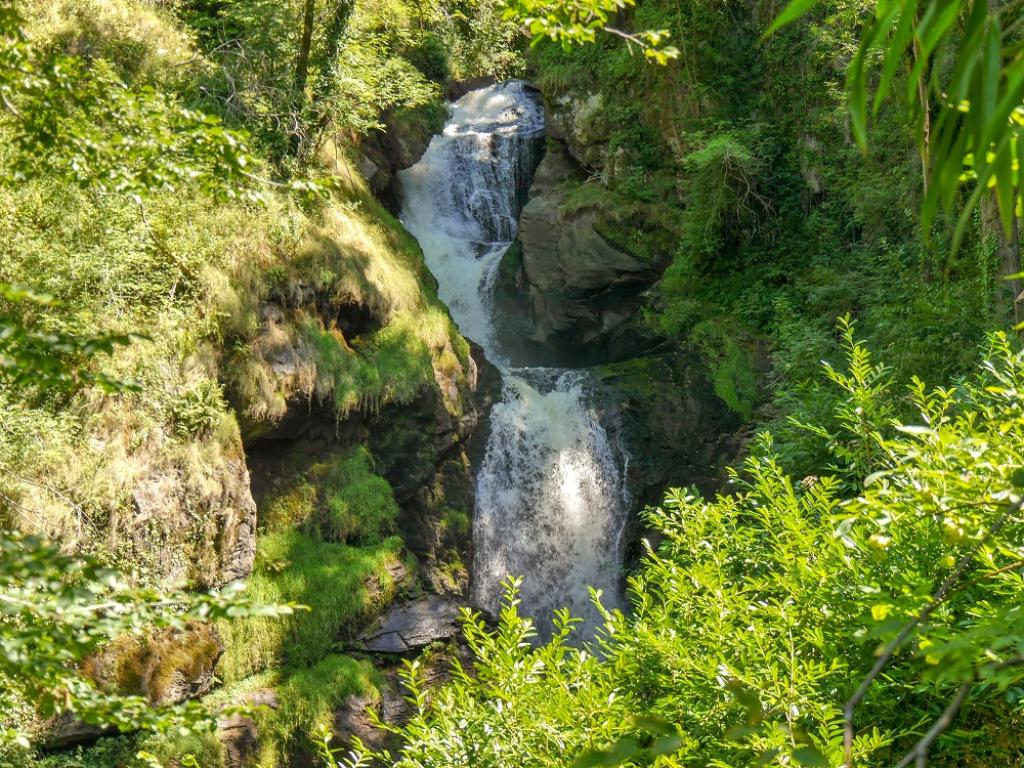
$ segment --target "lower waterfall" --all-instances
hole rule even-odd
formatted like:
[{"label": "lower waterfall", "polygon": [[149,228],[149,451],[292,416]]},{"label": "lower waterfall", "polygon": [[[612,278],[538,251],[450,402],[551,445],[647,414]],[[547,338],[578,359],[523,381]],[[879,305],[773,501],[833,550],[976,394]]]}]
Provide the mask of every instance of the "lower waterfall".
[{"label": "lower waterfall", "polygon": [[482,347],[503,378],[502,400],[493,407],[486,453],[476,479],[471,599],[480,607],[495,614],[502,598],[502,581],[509,576],[522,576],[522,612],[534,619],[542,636],[550,634],[552,610],[567,607],[583,621],[582,636],[592,636],[601,621],[587,588],[602,590],[604,607],[621,607],[623,535],[628,507],[621,453],[611,442],[588,399],[585,374],[565,369],[512,367],[500,350],[493,306],[494,284],[501,258],[515,240],[517,223],[544,140],[543,110],[535,93],[522,82],[512,81],[471,92],[455,103],[443,132],[434,137],[419,163],[399,174],[403,197],[402,222],[421,244],[428,266],[438,281],[440,298],[447,304],[462,333]]}]

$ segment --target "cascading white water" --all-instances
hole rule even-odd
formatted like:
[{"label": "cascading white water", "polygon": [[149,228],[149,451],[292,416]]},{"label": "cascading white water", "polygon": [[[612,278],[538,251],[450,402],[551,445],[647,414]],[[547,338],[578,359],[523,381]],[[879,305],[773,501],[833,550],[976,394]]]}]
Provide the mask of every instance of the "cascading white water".
[{"label": "cascading white water", "polygon": [[471,92],[454,104],[449,121],[415,166],[399,174],[404,200],[401,220],[422,246],[428,266],[438,280],[440,297],[449,307],[462,333],[480,345],[503,376],[503,401],[493,406],[487,451],[478,475],[473,535],[472,602],[494,613],[502,596],[501,582],[510,575],[522,576],[522,610],[535,619],[543,635],[550,632],[552,610],[566,606],[583,621],[583,633],[591,636],[600,619],[590,600],[588,586],[602,590],[605,607],[619,607],[623,532],[627,507],[619,457],[586,397],[585,376],[578,372],[544,368],[511,368],[498,346],[493,308],[494,284],[500,260],[516,236],[518,214],[524,203],[544,133],[543,112],[535,95],[522,82],[512,81]]}]

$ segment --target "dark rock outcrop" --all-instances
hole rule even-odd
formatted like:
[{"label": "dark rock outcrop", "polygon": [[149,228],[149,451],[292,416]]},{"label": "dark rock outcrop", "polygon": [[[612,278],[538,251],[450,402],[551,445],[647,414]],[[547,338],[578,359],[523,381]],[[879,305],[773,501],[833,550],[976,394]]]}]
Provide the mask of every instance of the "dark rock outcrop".
[{"label": "dark rock outcrop", "polygon": [[377,462],[378,470],[391,484],[402,513],[399,526],[406,544],[422,563],[422,575],[430,589],[440,594],[461,594],[468,585],[468,575],[461,563],[468,562],[469,542],[469,516],[473,508],[474,490],[472,470],[466,451],[466,442],[477,424],[477,412],[471,403],[465,403],[468,412],[460,416],[450,413],[436,393],[427,392],[411,404],[387,406],[369,421],[366,435],[367,443]]},{"label": "dark rock outcrop", "polygon": [[[373,750],[387,749],[393,751],[400,747],[397,737],[388,731],[377,726],[369,713],[372,708],[383,722],[392,725],[405,724],[413,713],[412,707],[406,697],[408,692],[399,675],[399,667],[395,666],[385,670],[383,684],[380,688],[379,696],[356,695],[351,697],[335,712],[333,729],[338,747],[350,745],[355,736]],[[465,669],[471,666],[470,654],[464,645],[452,645],[447,651],[428,655],[421,659],[419,678],[428,688],[442,684],[450,679],[453,657],[457,657]]]},{"label": "dark rock outcrop", "polygon": [[435,103],[414,109],[389,110],[382,115],[381,121],[383,129],[371,132],[361,145],[360,170],[374,195],[392,214],[397,214],[401,206],[396,176],[398,172],[414,165],[425,151],[433,136],[444,124],[448,112]]},{"label": "dark rock outcrop", "polygon": [[[250,764],[259,747],[259,733],[255,722],[251,717],[241,714],[236,714],[218,721],[218,735],[223,746],[225,768],[242,768]],[[264,689],[249,693],[241,703],[251,707],[268,707],[275,710],[278,706],[277,694],[272,690]]]},{"label": "dark rock outcrop", "polygon": [[665,488],[675,485],[694,485],[709,494],[721,486],[724,468],[736,453],[735,436],[741,421],[715,393],[706,367],[695,354],[667,346],[653,353],[593,369],[599,401],[610,417],[608,427],[618,435],[630,458],[627,479],[632,497],[640,506],[660,503]]},{"label": "dark rock outcrop", "polygon": [[373,627],[358,638],[353,648],[371,653],[390,654],[404,654],[419,650],[435,642],[452,640],[459,634],[459,602],[434,595],[427,595],[411,601],[396,604],[383,614]]}]

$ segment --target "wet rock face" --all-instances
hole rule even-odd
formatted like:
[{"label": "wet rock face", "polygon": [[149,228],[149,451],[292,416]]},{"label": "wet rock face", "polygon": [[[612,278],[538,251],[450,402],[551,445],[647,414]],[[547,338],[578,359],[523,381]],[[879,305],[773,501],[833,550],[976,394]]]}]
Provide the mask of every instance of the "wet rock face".
[{"label": "wet rock face", "polygon": [[430,589],[440,594],[462,594],[468,583],[468,575],[460,563],[469,562],[469,513],[473,508],[474,490],[471,464],[466,452],[467,440],[477,429],[478,412],[471,402],[463,401],[467,411],[460,416],[447,410],[438,392],[428,392],[412,403],[387,406],[369,421],[366,435],[367,443],[376,460],[377,470],[390,482],[402,513],[397,523],[406,544],[419,559],[422,566],[421,574]]},{"label": "wet rock face", "polygon": [[630,456],[628,479],[631,494],[639,506],[661,503],[666,487],[695,484],[703,493],[714,493],[724,482],[724,469],[737,454],[736,436],[741,421],[715,393],[706,367],[695,354],[676,348],[666,347],[651,354],[595,368],[593,373],[601,407],[612,416],[610,428],[619,432]]},{"label": "wet rock face", "polygon": [[583,365],[606,362],[615,351],[611,340],[640,304],[640,294],[658,278],[658,269],[610,243],[599,231],[600,215],[595,209],[565,210],[568,186],[582,181],[581,171],[560,143],[552,143],[539,167],[519,221],[519,240],[505,255],[496,293],[508,352],[516,362],[547,364],[551,363]]}]

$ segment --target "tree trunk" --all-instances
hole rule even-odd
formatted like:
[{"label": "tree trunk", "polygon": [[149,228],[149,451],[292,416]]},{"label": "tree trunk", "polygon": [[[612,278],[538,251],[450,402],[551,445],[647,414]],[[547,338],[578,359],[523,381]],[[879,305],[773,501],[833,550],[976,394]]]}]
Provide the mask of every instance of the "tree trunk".
[{"label": "tree trunk", "polygon": [[1022,271],[1018,220],[1014,217],[1010,233],[1006,232],[999,215],[998,206],[993,194],[985,194],[981,200],[981,220],[982,234],[986,244],[990,244],[994,247],[997,258],[997,277],[995,291],[995,305],[1000,318],[1013,318],[1014,325],[1021,322],[1024,311],[1020,299],[1024,286],[1024,281],[1020,278],[1006,279],[1011,275],[1016,275]]},{"label": "tree trunk", "polygon": [[318,63],[318,71],[311,98],[309,114],[305,129],[306,151],[312,151],[317,147],[320,137],[329,126],[331,121],[331,113],[326,103],[334,92],[340,53],[343,41],[354,6],[353,0],[337,0],[335,7],[326,29],[322,57]]},{"label": "tree trunk", "polygon": [[295,75],[293,87],[293,100],[294,122],[292,140],[293,151],[297,152],[303,141],[301,134],[303,129],[302,113],[306,104],[306,98],[305,93],[308,82],[310,58],[311,54],[316,0],[304,0],[303,25],[295,71]]},{"label": "tree trunk", "polygon": [[1022,270],[1021,262],[1019,221],[1015,215],[1012,222],[1011,235],[1007,237],[1003,228],[999,226],[999,269],[1000,279],[1009,285],[1009,294],[1012,302],[1014,323],[1015,326],[1021,322],[1024,308],[1022,304],[1022,292],[1024,292],[1024,280],[1018,277],[1009,277],[1013,275],[1018,275]]}]

